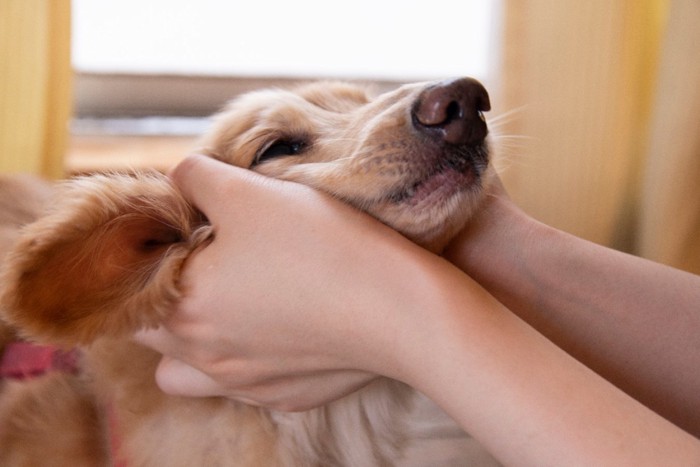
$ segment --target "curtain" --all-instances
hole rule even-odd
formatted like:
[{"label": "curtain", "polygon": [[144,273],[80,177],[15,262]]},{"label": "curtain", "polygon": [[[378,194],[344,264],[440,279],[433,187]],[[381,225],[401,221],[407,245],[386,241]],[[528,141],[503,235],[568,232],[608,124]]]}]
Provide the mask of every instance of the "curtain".
[{"label": "curtain", "polygon": [[700,2],[696,0],[677,0],[672,2],[666,36],[663,46],[650,130],[647,162],[642,193],[640,224],[639,253],[652,259],[700,274],[700,45],[700,29],[696,26],[700,16]]},{"label": "curtain", "polygon": [[700,59],[700,30],[696,24],[700,16],[700,3],[696,0],[594,0],[583,2],[552,0],[505,0],[502,78],[497,95],[501,98],[500,113],[516,110],[501,122],[496,116],[496,142],[502,153],[502,178],[513,198],[529,213],[544,222],[590,240],[700,274]]},{"label": "curtain", "polygon": [[593,241],[627,251],[633,250],[639,188],[643,168],[644,138],[649,117],[667,2],[651,0],[590,0],[585,2],[553,0],[506,0],[504,11],[505,34],[503,42],[502,81],[499,89],[504,113],[516,109],[494,132],[506,135],[495,139],[504,154],[502,177],[512,197],[530,214],[546,223]]},{"label": "curtain", "polygon": [[49,177],[60,177],[63,173],[63,160],[68,138],[68,127],[72,98],[70,51],[70,0],[0,0],[0,173],[26,172]]}]

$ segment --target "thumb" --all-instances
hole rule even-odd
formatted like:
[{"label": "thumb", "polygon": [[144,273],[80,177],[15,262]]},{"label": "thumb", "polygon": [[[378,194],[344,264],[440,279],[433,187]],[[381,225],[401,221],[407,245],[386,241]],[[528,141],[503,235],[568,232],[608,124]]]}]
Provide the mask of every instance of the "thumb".
[{"label": "thumb", "polygon": [[169,176],[174,184],[188,201],[211,221],[216,212],[207,212],[210,206],[216,206],[218,201],[238,198],[234,192],[239,193],[251,184],[252,178],[257,175],[251,171],[230,165],[204,155],[189,155],[170,172]]},{"label": "thumb", "polygon": [[204,373],[189,365],[179,360],[171,358],[167,356],[163,356],[159,364],[155,375],[157,384],[160,389],[167,394],[176,396],[195,397],[203,397],[220,396],[224,395],[224,391],[220,384]]}]

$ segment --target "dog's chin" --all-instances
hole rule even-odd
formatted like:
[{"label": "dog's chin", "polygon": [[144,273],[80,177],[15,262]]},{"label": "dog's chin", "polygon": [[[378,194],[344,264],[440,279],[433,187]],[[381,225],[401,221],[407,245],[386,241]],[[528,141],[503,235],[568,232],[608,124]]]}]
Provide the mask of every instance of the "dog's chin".
[{"label": "dog's chin", "polygon": [[483,193],[481,177],[473,172],[460,172],[450,169],[446,169],[429,177],[399,197],[391,196],[370,206],[367,211],[414,242],[434,252],[441,252],[450,240],[463,228],[477,208]]}]

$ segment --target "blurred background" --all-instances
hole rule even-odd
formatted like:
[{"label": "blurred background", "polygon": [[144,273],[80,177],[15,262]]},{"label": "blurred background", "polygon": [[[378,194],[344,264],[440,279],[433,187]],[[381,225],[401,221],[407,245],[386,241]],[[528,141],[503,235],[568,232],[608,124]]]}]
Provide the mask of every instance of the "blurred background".
[{"label": "blurred background", "polygon": [[490,92],[494,109],[489,115],[501,174],[512,197],[534,218],[593,241],[700,274],[700,62],[698,58],[700,3],[696,0],[445,0],[389,2],[358,0],[351,2],[296,1],[152,0],[0,0],[0,173],[29,172],[52,178],[120,168],[154,167],[165,171],[188,153],[207,124],[207,117],[238,93],[261,86],[285,85],[316,78],[348,79],[372,84],[380,91],[405,82],[468,75],[483,80]]}]

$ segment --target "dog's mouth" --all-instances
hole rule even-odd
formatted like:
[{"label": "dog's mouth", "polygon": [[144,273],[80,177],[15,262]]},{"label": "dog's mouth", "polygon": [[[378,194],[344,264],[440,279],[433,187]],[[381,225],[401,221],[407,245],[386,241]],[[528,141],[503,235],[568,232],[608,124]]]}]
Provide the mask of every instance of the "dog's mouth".
[{"label": "dog's mouth", "polygon": [[417,180],[412,181],[408,186],[404,186],[390,193],[387,198],[391,203],[413,205],[424,204],[434,198],[436,202],[442,199],[446,199],[459,192],[479,187],[482,173],[486,170],[488,163],[488,151],[485,143],[475,146],[450,146],[445,148],[443,156],[430,169],[423,171],[423,175]]}]

